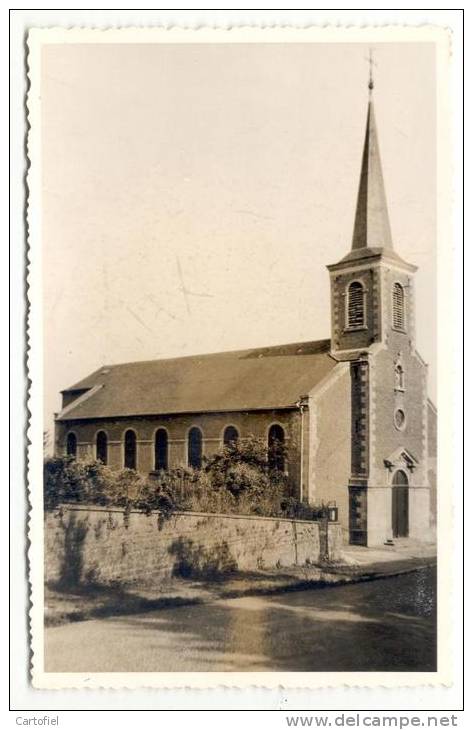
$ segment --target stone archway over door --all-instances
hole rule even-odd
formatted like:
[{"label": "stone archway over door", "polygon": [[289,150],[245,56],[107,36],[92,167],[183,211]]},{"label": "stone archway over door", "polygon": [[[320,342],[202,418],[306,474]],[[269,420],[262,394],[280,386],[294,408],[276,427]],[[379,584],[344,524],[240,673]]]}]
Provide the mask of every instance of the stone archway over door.
[{"label": "stone archway over door", "polygon": [[392,487],[392,529],[394,538],[407,537],[409,533],[409,484],[407,474],[402,470],[398,470],[393,474]]}]

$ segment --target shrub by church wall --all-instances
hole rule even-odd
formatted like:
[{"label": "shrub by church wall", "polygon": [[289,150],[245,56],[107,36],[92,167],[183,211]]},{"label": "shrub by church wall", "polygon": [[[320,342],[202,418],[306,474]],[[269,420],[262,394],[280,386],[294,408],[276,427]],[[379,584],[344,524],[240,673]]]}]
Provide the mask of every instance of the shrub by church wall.
[{"label": "shrub by church wall", "polygon": [[68,432],[75,433],[78,444],[78,459],[93,459],[96,455],[96,435],[99,430],[104,430],[108,439],[108,463],[112,468],[121,469],[124,464],[124,435],[126,430],[131,429],[135,431],[137,439],[137,470],[146,475],[155,468],[154,459],[154,439],[157,428],[165,428],[168,434],[168,452],[169,468],[183,467],[187,466],[187,436],[191,427],[196,426],[201,429],[203,438],[203,456],[209,457],[222,449],[225,426],[234,425],[242,438],[253,436],[266,441],[271,424],[278,424],[283,426],[288,453],[286,468],[294,494],[299,494],[300,472],[300,415],[297,409],[281,409],[256,412],[207,413],[197,414],[179,414],[164,416],[149,416],[114,419],[92,419],[85,421],[56,421],[55,454],[60,455],[66,453],[66,440]]}]

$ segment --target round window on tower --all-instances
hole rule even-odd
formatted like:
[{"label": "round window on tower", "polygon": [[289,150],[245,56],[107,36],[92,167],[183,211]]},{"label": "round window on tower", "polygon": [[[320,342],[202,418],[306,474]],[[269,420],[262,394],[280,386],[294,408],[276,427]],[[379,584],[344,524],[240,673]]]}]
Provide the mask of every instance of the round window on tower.
[{"label": "round window on tower", "polygon": [[399,430],[404,430],[406,423],[406,417],[404,411],[401,409],[396,409],[395,413],[394,414],[394,421],[395,427]]}]

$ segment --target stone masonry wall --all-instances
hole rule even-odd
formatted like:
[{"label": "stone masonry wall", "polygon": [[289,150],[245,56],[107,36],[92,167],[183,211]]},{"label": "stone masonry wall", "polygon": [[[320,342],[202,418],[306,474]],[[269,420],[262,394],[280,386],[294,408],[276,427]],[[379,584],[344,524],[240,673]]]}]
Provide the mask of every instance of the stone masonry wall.
[{"label": "stone masonry wall", "polygon": [[118,585],[152,585],[172,576],[189,577],[210,577],[233,570],[244,571],[317,563],[326,556],[327,546],[329,559],[339,559],[341,546],[341,531],[338,523],[321,523],[305,521],[198,513],[177,513],[166,519],[156,512],[148,516],[140,512],[133,512],[126,517],[121,509],[77,506],[45,514],[45,580],[47,584],[71,586],[85,584]]}]

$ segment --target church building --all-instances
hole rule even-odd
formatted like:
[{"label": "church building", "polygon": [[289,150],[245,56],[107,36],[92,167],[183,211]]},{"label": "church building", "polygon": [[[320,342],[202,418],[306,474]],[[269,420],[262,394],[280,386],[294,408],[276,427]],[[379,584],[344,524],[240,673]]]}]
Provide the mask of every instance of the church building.
[{"label": "church building", "polygon": [[370,87],[370,96],[351,249],[341,260],[327,266],[331,283],[331,339],[221,353],[105,366],[63,391],[62,411],[56,416],[55,453],[99,459],[114,468],[130,467],[144,473],[181,466],[200,467],[203,457],[213,454],[231,440],[251,435],[286,444],[287,459],[274,465],[287,473],[294,495],[311,504],[336,503],[346,540],[353,544],[372,546],[407,536],[424,542],[432,539],[436,506],[436,409],[427,396],[427,365],[416,350],[414,282],[416,267],[398,256],[392,242]]}]

